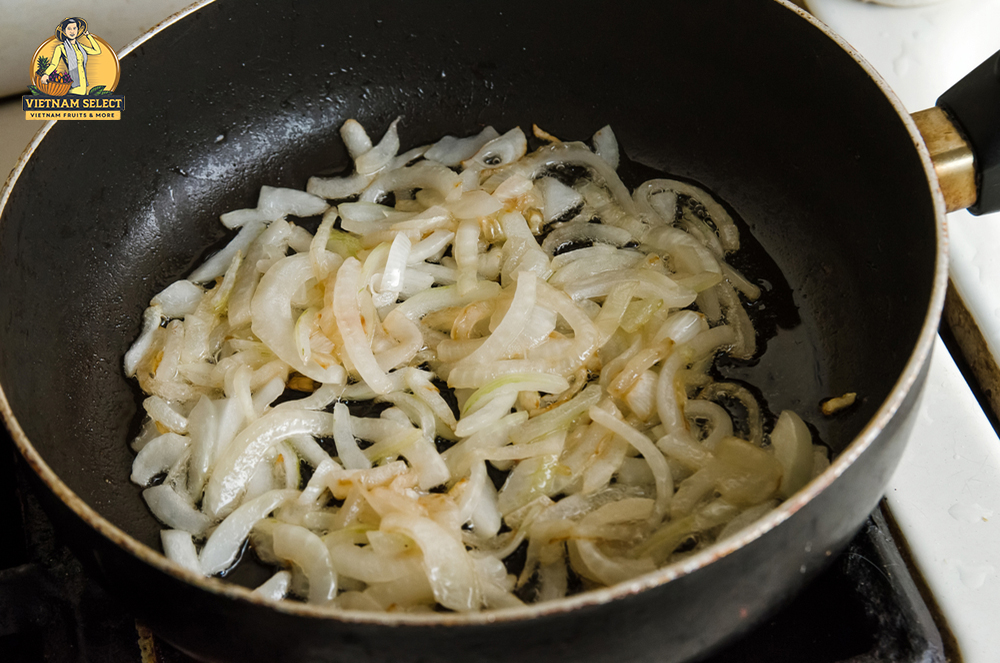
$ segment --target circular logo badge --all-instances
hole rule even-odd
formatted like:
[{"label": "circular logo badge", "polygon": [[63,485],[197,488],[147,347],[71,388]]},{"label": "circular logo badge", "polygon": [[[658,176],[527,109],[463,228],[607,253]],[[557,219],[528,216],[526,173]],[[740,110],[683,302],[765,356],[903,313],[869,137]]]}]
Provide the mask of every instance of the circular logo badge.
[{"label": "circular logo badge", "polygon": [[40,45],[32,58],[29,75],[32,86],[44,95],[53,96],[77,95],[96,96],[110,94],[118,84],[120,73],[120,65],[116,54],[108,43],[96,35],[90,33],[86,21],[79,17],[69,17],[58,24],[54,35]]}]

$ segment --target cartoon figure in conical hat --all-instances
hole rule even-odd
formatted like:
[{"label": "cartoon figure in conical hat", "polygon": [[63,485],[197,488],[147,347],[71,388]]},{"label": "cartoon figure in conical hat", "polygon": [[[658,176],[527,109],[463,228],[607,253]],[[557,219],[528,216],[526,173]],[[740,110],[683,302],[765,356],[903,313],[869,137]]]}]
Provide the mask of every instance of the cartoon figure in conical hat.
[{"label": "cartoon figure in conical hat", "polygon": [[64,62],[72,82],[69,94],[87,95],[88,83],[86,68],[88,55],[97,55],[102,52],[99,43],[88,33],[86,21],[78,17],[71,17],[62,21],[56,28],[56,37],[59,43],[55,47],[49,64],[39,81],[44,85],[48,83],[49,75],[53,73],[60,62]]}]

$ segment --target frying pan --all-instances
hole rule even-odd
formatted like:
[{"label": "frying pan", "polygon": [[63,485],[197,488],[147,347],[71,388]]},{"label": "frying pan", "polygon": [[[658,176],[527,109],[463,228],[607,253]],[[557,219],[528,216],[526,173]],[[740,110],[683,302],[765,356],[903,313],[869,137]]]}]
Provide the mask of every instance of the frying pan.
[{"label": "frying pan", "polygon": [[[811,578],[846,543],[876,504],[902,452],[925,376],[946,286],[945,203],[914,121],[856,53],[791,4],[770,0],[633,3],[334,3],[324,0],[278,3],[216,0],[175,16],[123,55],[121,91],[129,100],[120,122],[52,123],[36,139],[3,192],[0,226],[0,401],[9,429],[56,524],[89,569],[162,637],[208,661],[691,660],[758,622]],[[126,443],[137,419],[138,394],[123,373],[121,357],[138,333],[141,313],[152,295],[187,272],[222,235],[218,214],[254,204],[260,185],[302,187],[308,175],[350,163],[336,130],[353,116],[377,136],[399,114],[405,149],[447,134],[536,124],[561,137],[582,139],[609,122],[633,163],[704,184],[735,210],[791,286],[795,329],[780,330],[757,365],[744,368],[772,410],[800,410],[838,456],[830,469],[753,527],[686,560],[624,584],[533,607],[467,616],[330,613],[300,603],[258,600],[237,583],[197,577],[158,555],[158,526],[128,479],[133,456]],[[850,391],[861,394],[858,406],[831,419],[817,414],[818,399]]]}]

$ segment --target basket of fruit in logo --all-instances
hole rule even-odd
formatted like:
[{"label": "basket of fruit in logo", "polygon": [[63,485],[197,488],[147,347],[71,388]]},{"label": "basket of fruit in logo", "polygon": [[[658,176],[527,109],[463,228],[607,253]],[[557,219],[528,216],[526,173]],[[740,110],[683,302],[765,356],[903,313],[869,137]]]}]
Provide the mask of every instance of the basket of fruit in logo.
[{"label": "basket of fruit in logo", "polygon": [[54,72],[48,75],[48,83],[42,84],[42,77],[50,64],[50,60],[44,56],[40,56],[37,61],[38,66],[35,73],[34,82],[38,89],[45,94],[53,96],[61,96],[66,94],[72,85],[72,78],[68,72]]}]

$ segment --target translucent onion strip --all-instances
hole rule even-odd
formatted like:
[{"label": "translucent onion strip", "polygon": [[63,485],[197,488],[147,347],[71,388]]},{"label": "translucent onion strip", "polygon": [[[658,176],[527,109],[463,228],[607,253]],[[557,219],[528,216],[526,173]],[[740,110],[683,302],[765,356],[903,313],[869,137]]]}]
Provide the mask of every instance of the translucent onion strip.
[{"label": "translucent onion strip", "polygon": [[293,498],[297,491],[292,490],[273,490],[245,503],[225,518],[206,541],[199,558],[202,572],[206,575],[214,575],[223,571],[231,566],[255,523],[264,518],[285,501]]},{"label": "translucent onion strip", "polygon": [[301,434],[317,436],[333,434],[333,415],[323,412],[296,410],[274,410],[269,414],[256,420],[239,434],[220,456],[205,491],[205,510],[212,515],[224,515],[230,511],[238,497],[245,490],[253,470],[272,446],[286,437]]},{"label": "translucent onion strip", "polygon": [[344,340],[344,349],[355,368],[369,387],[379,394],[388,393],[392,386],[384,371],[378,364],[375,358],[362,323],[358,295],[361,288],[361,263],[353,258],[347,258],[339,270],[334,288],[333,312],[338,322],[338,328]]},{"label": "translucent onion strip", "polygon": [[626,440],[640,453],[650,466],[656,481],[656,512],[661,515],[667,512],[674,490],[672,477],[668,466],[663,456],[650,439],[614,415],[598,406],[593,406],[587,411],[593,421]]}]

